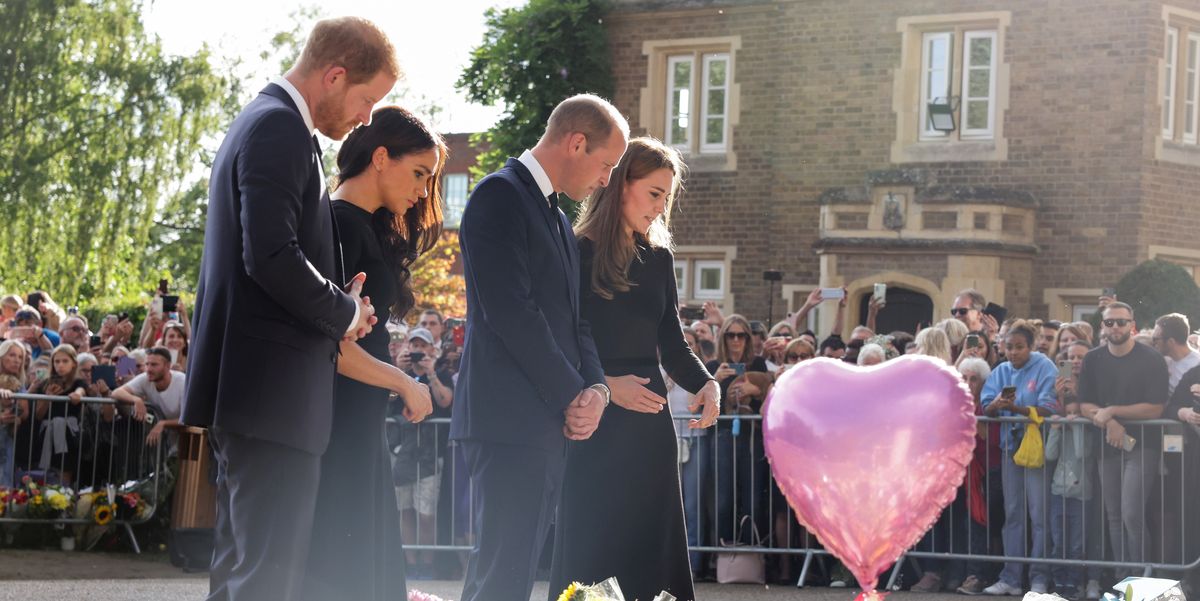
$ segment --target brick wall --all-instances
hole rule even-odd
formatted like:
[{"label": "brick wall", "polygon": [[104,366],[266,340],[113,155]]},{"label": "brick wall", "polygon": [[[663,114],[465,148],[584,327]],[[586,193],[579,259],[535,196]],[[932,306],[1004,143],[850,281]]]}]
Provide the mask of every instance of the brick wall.
[{"label": "brick wall", "polygon": [[[1002,270],[1012,307],[1044,313],[1043,288],[1101,288],[1145,257],[1148,243],[1199,249],[1200,204],[1191,198],[1200,187],[1200,170],[1152,160],[1163,33],[1161,0],[991,0],[817,0],[757,2],[641,2],[622,0],[607,20],[616,84],[615,104],[630,116],[636,132],[641,88],[647,85],[647,58],[642,53],[643,40],[741,35],[742,46],[735,56],[736,81],[741,85],[740,121],[731,136],[739,167],[733,173],[693,173],[676,222],[678,244],[737,244],[732,285],[740,313],[765,313],[765,290],[760,269],[771,267],[785,271],[784,283],[808,284],[819,280],[819,263],[812,247],[818,236],[818,195],[827,188],[862,185],[867,171],[891,168],[890,147],[896,128],[892,102],[894,71],[900,64],[899,18],[931,14],[1009,10],[1012,18],[1004,44],[1011,73],[1009,108],[1003,119],[1009,150],[1006,162],[905,164],[925,172],[927,184],[1011,187],[1029,192],[1040,201],[1035,240],[1042,253],[1033,261],[1007,260]],[[1200,11],[1200,0],[1178,0],[1173,5]]]}]

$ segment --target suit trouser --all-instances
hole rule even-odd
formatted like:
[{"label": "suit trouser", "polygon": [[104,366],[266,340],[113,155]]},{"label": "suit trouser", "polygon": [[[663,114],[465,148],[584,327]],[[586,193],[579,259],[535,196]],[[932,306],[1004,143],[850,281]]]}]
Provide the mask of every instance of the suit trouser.
[{"label": "suit trouser", "polygon": [[218,467],[216,496],[217,510],[213,560],[210,575],[209,601],[274,600],[284,601],[298,598],[308,554],[320,471],[320,456],[275,443],[214,429],[210,436]]},{"label": "suit trouser", "polygon": [[476,441],[462,441],[461,445],[471,478],[474,509],[474,546],[470,554],[461,601],[529,601],[540,556],[560,498],[565,464],[565,448],[553,451],[535,447]]}]

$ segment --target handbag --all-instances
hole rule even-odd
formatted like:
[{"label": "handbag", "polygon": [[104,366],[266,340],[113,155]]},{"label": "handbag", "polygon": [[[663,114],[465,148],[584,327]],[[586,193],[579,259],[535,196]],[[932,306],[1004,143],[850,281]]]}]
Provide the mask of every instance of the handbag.
[{"label": "handbag", "polygon": [[1013,457],[1014,464],[1027,468],[1042,468],[1045,462],[1045,451],[1039,426],[1045,421],[1038,413],[1035,407],[1030,407],[1029,411],[1031,423],[1026,426],[1025,434],[1019,447]]},{"label": "handbag", "polygon": [[[761,553],[737,552],[739,553],[724,552],[717,555],[717,582],[721,584],[738,583],[766,584],[765,570],[765,556]],[[720,541],[720,546],[727,548],[747,547],[751,546],[740,542],[741,533],[746,521],[750,519],[750,515],[744,515],[740,522],[733,542]],[[751,545],[761,547],[763,542],[755,523],[751,520],[751,525],[753,537]]]}]

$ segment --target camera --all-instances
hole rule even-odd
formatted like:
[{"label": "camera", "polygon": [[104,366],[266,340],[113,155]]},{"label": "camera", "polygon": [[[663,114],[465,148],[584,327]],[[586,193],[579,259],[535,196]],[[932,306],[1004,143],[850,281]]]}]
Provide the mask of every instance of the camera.
[{"label": "camera", "polygon": [[410,362],[414,363],[418,363],[423,360],[426,356],[426,354],[422,352],[412,352],[408,354]]},{"label": "camera", "polygon": [[691,320],[702,320],[706,317],[703,308],[695,307],[681,307],[679,310],[679,314],[681,318]]}]

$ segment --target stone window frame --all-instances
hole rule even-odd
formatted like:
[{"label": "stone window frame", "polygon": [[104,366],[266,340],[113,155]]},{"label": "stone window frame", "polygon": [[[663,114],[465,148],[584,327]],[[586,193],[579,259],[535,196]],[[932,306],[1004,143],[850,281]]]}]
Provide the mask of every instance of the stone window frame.
[{"label": "stone window frame", "polygon": [[[893,110],[896,116],[896,131],[891,150],[892,163],[1002,161],[1008,159],[1008,141],[1005,135],[1005,120],[1010,98],[1010,66],[1006,59],[1007,34],[1011,21],[1011,11],[984,12],[910,16],[897,19],[897,29],[901,36],[901,63],[894,72],[893,87]],[[959,67],[951,75],[951,95],[961,97],[963,81],[963,47],[968,34],[979,31],[994,31],[992,82],[993,92],[991,137],[964,136],[963,109],[961,102],[956,113],[957,130],[950,135],[940,136],[924,135],[921,120],[925,115],[922,105],[924,74],[924,43],[926,34],[952,31],[951,65]]]},{"label": "stone window frame", "polygon": [[737,53],[741,48],[741,35],[697,38],[647,40],[643,42],[643,53],[647,58],[647,83],[640,91],[639,120],[649,135],[666,141],[668,102],[668,65],[671,58],[687,55],[693,56],[692,78],[694,91],[702,89],[700,80],[704,74],[705,56],[727,54],[724,148],[718,152],[712,147],[704,148],[702,131],[706,108],[703,104],[704,93],[693,94],[691,105],[694,124],[687,148],[678,148],[692,171],[735,171],[737,167],[737,155],[734,149],[735,130],[739,120],[741,88],[736,79],[737,65]]},{"label": "stone window frame", "polygon": [[[1155,159],[1200,167],[1200,12],[1164,5],[1163,10],[1163,51],[1158,61],[1158,73],[1155,102],[1159,117],[1155,131]],[[1192,120],[1191,132],[1187,130],[1187,113],[1190,108]],[[1189,70],[1193,71],[1191,86],[1188,85]],[[1190,107],[1188,101],[1189,91],[1192,97]]]},{"label": "stone window frame", "polygon": [[[698,246],[677,246],[674,252],[675,267],[683,266],[688,288],[681,288],[677,281],[677,289],[682,291],[678,299],[681,304],[698,305],[708,301],[715,302],[727,314],[733,311],[734,295],[732,291],[732,263],[737,257],[737,246]],[[698,283],[698,268],[702,264],[719,263],[723,270],[721,295],[697,295]]]}]

